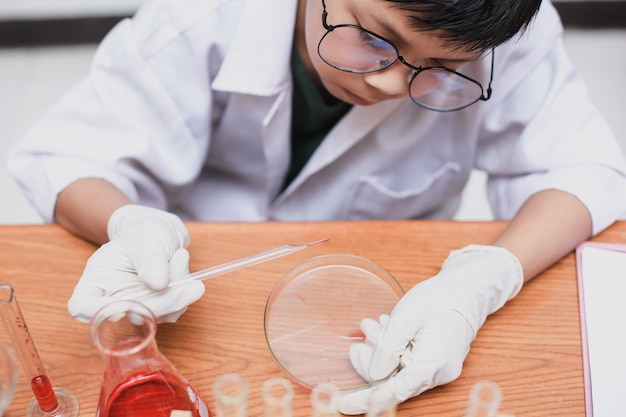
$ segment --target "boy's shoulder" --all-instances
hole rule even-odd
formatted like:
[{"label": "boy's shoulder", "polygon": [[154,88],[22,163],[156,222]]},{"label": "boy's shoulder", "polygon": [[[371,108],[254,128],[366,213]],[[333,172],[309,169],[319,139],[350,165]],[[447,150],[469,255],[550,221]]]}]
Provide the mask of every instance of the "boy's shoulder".
[{"label": "boy's shoulder", "polygon": [[238,19],[249,0],[148,0],[143,3],[132,18],[127,21],[127,32],[142,51],[142,55],[149,57],[157,54],[178,41],[195,37],[209,42],[228,35],[237,24]]},{"label": "boy's shoulder", "polygon": [[275,32],[277,22],[283,22],[286,29],[290,24],[297,0],[146,0],[128,23],[133,37],[143,56],[149,58],[171,47],[187,47],[205,50],[213,44],[221,44],[220,50],[230,43],[237,33],[246,34],[245,36],[262,37],[264,33]]}]

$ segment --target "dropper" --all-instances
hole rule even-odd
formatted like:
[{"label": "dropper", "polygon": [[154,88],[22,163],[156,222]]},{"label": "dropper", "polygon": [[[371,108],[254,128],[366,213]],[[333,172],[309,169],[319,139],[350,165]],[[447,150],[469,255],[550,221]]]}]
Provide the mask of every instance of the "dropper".
[{"label": "dropper", "polygon": [[[214,266],[189,274],[185,277],[179,280],[170,282],[167,288],[169,288],[189,282],[193,280],[207,280],[236,270],[245,268],[288,255],[315,245],[323,243],[329,240],[329,238],[322,239],[302,244],[287,244],[268,250]],[[146,290],[132,295],[135,298],[149,294],[154,293],[156,290]],[[127,287],[122,290],[129,290],[133,287]]]},{"label": "dropper", "polygon": [[330,238],[325,238],[319,240],[303,244],[287,244],[265,251],[208,268],[189,274],[183,279],[171,282],[168,287],[170,287],[182,284],[191,280],[206,280],[240,269],[248,267],[294,253],[312,246],[326,242]]}]

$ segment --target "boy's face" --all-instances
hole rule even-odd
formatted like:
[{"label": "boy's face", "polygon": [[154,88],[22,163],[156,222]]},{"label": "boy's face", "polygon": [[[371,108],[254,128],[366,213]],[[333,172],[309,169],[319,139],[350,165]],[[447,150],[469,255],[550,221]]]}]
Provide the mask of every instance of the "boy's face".
[{"label": "boy's face", "polygon": [[[352,24],[360,26],[390,41],[408,63],[416,67],[440,66],[456,70],[465,63],[478,59],[480,54],[451,48],[438,39],[436,31],[418,32],[409,26],[407,12],[394,7],[392,3],[382,0],[326,0],[327,24],[332,25]],[[321,0],[300,0],[300,6],[304,8],[303,17],[304,31],[307,57],[300,49],[301,57],[330,94],[343,101],[357,105],[371,105],[384,100],[407,97],[409,83],[414,72],[411,68],[398,62],[381,71],[359,74],[342,71],[332,67],[321,59],[318,53],[318,44],[327,31],[322,24],[322,14],[323,8]],[[325,38],[325,47],[342,54],[349,46],[338,41],[341,37]]]}]

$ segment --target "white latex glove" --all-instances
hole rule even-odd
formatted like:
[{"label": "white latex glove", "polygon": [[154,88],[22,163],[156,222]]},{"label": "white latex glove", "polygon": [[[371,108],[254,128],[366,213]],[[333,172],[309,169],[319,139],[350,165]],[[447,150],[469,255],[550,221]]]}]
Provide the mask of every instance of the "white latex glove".
[{"label": "white latex glove", "polygon": [[463,362],[469,351],[470,345],[488,315],[496,311],[519,292],[523,283],[522,267],[516,257],[505,249],[493,246],[471,245],[459,250],[452,251],[437,275],[416,285],[402,297],[390,315],[384,315],[377,319],[362,319],[361,328],[366,337],[366,342],[352,345],[350,351],[351,362],[359,374],[368,381],[378,381],[390,377],[371,388],[341,395],[339,402],[340,411],[345,414],[360,414],[366,412],[370,397],[375,393],[380,402],[394,401],[400,403],[433,387],[451,382],[460,375]]},{"label": "white latex glove", "polygon": [[[160,210],[138,205],[126,205],[116,210],[111,216],[108,222],[108,236],[110,241],[99,248],[89,259],[68,303],[68,309],[71,315],[78,320],[88,322],[100,308],[116,299],[134,299],[143,303],[152,310],[159,322],[174,322],[186,311],[187,306],[199,299],[203,295],[205,288],[201,281],[193,281],[166,289],[170,281],[179,280],[188,273],[189,252],[184,248],[189,244],[189,234],[181,219],[176,215]],[[154,290],[147,292],[147,288]]]}]

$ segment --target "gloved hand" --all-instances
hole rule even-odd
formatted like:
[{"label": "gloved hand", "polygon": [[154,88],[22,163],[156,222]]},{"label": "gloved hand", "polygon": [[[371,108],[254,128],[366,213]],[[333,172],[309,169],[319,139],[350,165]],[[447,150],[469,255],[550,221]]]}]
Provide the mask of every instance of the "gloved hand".
[{"label": "gloved hand", "polygon": [[196,301],[203,295],[205,288],[201,281],[192,281],[165,289],[171,281],[178,280],[184,277],[188,271],[189,252],[184,248],[189,244],[189,234],[181,219],[176,215],[160,210],[138,205],[127,205],[119,208],[112,214],[108,222],[108,236],[110,241],[99,248],[89,259],[68,303],[68,310],[73,317],[87,323],[100,308],[116,299],[134,299],[143,303],[152,310],[159,322],[174,322],[186,311],[188,305]]},{"label": "gloved hand", "polygon": [[368,381],[378,381],[390,377],[371,388],[343,394],[339,400],[340,411],[345,414],[358,414],[366,412],[368,403],[374,392],[378,401],[400,403],[429,389],[452,381],[460,375],[463,362],[469,351],[470,345],[488,315],[496,311],[519,292],[523,283],[523,270],[517,258],[505,249],[492,246],[470,245],[462,249],[452,251],[437,275],[416,285],[402,297],[390,315],[383,315],[376,320],[368,318],[362,320],[361,328],[366,337],[366,342],[352,345],[350,351],[351,362],[359,374]]}]

